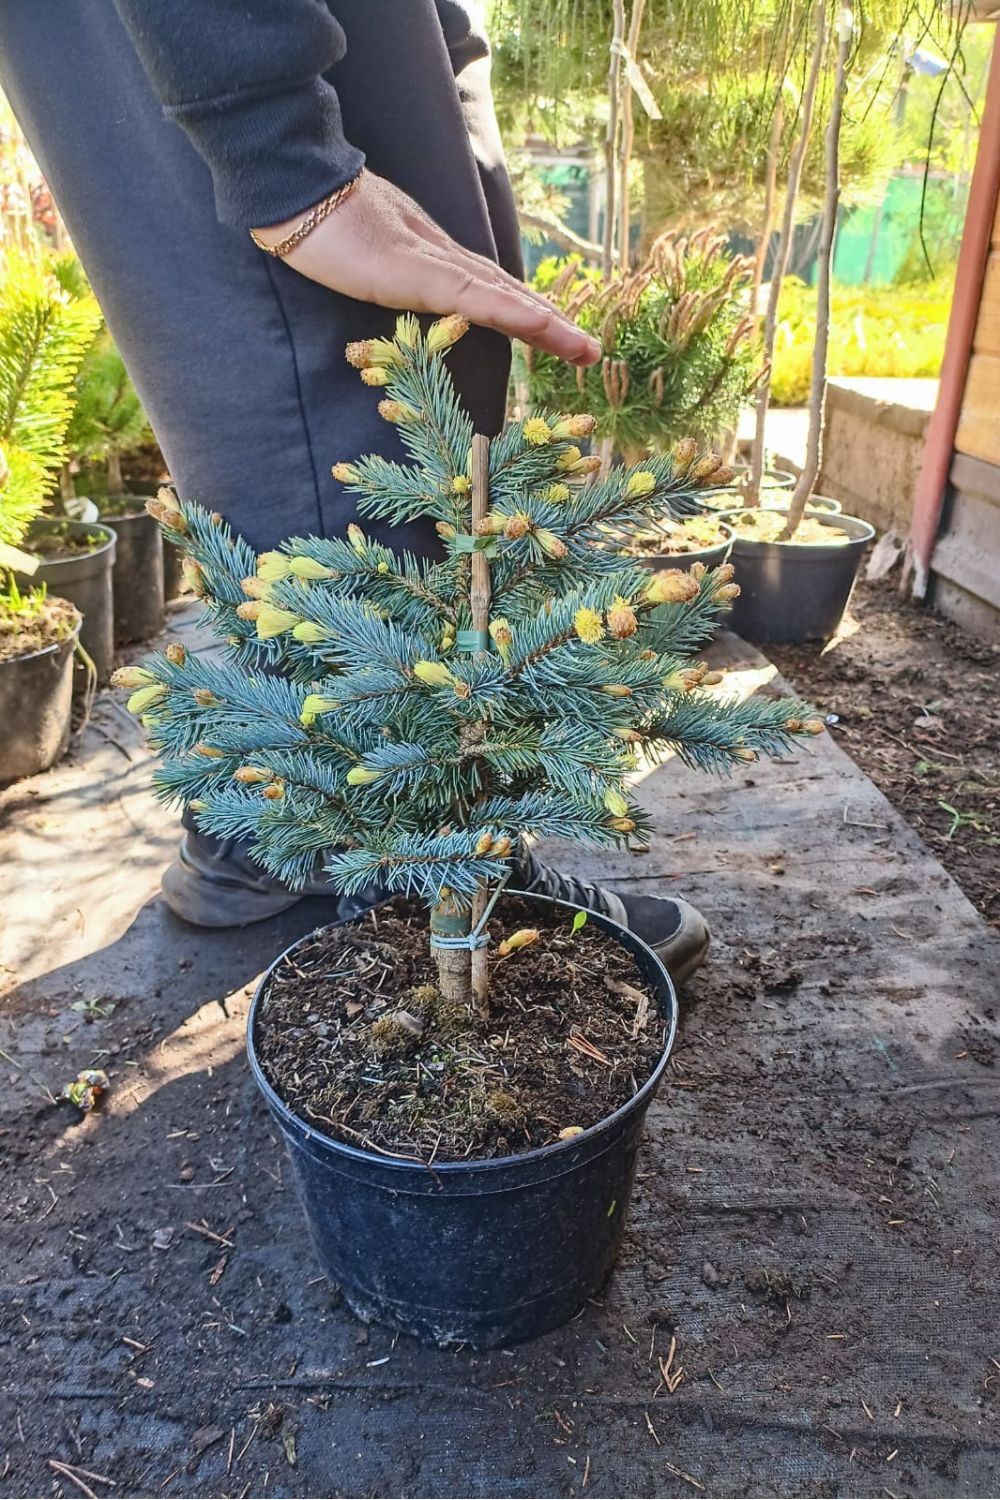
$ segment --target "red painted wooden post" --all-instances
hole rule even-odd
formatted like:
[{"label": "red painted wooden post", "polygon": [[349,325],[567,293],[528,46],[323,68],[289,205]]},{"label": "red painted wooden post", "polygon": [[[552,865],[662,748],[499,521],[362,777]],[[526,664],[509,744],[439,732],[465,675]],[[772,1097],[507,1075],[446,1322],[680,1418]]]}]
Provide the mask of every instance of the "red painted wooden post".
[{"label": "red painted wooden post", "polygon": [[916,491],[902,587],[911,587],[915,599],[926,597],[932,555],[939,528],[966,382],[1000,188],[1000,38],[995,38],[976,160],[956,273],[955,288],[941,369],[938,401],[929,421]]}]

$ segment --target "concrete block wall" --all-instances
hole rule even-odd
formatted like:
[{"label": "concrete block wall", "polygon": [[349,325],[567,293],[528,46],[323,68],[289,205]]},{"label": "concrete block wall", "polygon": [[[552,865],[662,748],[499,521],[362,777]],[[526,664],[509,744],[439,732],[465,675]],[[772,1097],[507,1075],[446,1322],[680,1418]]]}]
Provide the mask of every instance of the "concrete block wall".
[{"label": "concrete block wall", "polygon": [[929,380],[853,379],[831,379],[827,391],[823,466],[816,491],[840,500],[847,513],[867,519],[881,531],[893,529],[903,537],[908,534],[927,423],[936,398],[937,382]]}]

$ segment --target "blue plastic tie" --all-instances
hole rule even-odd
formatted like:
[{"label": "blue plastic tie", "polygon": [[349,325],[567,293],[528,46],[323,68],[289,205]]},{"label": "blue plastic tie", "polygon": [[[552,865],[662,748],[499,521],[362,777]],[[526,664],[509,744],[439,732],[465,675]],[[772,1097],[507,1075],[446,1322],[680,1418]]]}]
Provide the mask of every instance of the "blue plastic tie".
[{"label": "blue plastic tie", "polygon": [[455,649],[461,653],[474,654],[490,650],[490,639],[488,629],[460,629],[456,634]]},{"label": "blue plastic tie", "polygon": [[459,936],[449,936],[438,934],[432,930],[430,936],[430,945],[432,949],[477,951],[488,946],[490,939],[485,930],[485,925],[499,897],[503,891],[511,876],[511,869],[509,865],[498,883],[475,927],[467,934]]}]

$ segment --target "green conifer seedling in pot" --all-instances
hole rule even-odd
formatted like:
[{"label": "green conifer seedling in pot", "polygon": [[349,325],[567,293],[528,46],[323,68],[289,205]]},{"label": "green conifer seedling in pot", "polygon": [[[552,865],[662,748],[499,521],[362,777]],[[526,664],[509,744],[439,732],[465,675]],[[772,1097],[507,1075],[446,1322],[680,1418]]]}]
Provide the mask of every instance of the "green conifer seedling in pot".
[{"label": "green conifer seedling in pot", "polygon": [[0,725],[0,784],[47,769],[63,754],[69,743],[73,654],[80,628],[80,615],[72,602],[33,582],[39,556],[30,550],[30,529],[44,507],[65,453],[65,432],[72,408],[71,391],[75,372],[101,319],[93,298],[75,302],[65,296],[46,269],[12,254],[7,260],[0,298]]},{"label": "green conifer seedling in pot", "polygon": [[358,496],[359,513],[397,525],[429,511],[442,542],[439,558],[398,555],[352,523],[345,539],[297,538],[258,558],[221,520],[165,491],[149,508],[188,554],[187,573],[229,655],[219,662],[174,646],[120,676],[163,759],[156,777],[161,795],[186,801],[206,831],[248,839],[260,864],[294,885],[324,865],[333,888],[379,909],[296,943],[264,976],[250,1011],[250,1064],[287,1145],[319,1259],[357,1312],[430,1340],[488,1345],[528,1338],[567,1319],[601,1288],[621,1241],[643,1117],[664,1070],[677,1016],[670,980],[653,952],[613,922],[541,899],[507,894],[512,856],[521,840],[538,835],[584,840],[610,850],[648,839],[648,818],[629,791],[630,773],[668,748],[695,765],[728,768],[819,728],[788,702],[725,702],[698,690],[705,673],[688,655],[734,592],[728,568],[653,574],[600,544],[610,529],[648,527],[651,516],[697,508],[697,487],[665,456],[585,485],[592,467],[576,444],[593,426],[589,417],[532,417],[490,442],[474,435],[445,370],[443,354],[465,329],[460,318],[439,320],[426,335],[406,316],[392,340],[369,340],[347,351],[369,385],[385,388],[380,412],[398,427],[409,465],[371,456],[335,466],[336,477]]}]

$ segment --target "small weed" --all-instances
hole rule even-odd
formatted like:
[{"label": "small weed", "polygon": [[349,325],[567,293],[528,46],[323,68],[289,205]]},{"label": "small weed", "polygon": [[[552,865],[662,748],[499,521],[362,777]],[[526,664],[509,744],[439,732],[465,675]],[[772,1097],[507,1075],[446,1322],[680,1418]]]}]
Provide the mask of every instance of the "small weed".
[{"label": "small weed", "polygon": [[115,1002],[106,1002],[102,1004],[97,997],[90,997],[83,1000],[76,1001],[71,1004],[70,1009],[83,1015],[85,1020],[89,1021],[110,1016],[115,1010]]},{"label": "small weed", "polygon": [[959,829],[965,827],[971,827],[977,832],[990,835],[992,831],[989,825],[973,814],[963,813],[945,801],[939,800],[937,804],[939,808],[948,814],[952,820],[948,831],[945,836],[949,841]]}]

